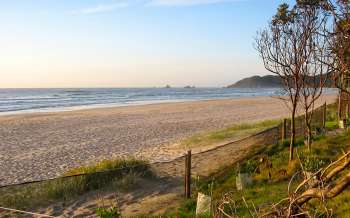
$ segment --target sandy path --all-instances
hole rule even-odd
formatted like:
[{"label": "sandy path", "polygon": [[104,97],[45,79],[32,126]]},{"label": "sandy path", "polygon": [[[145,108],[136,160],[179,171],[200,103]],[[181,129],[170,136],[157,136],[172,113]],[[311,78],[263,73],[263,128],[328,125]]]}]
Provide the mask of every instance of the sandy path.
[{"label": "sandy path", "polygon": [[[118,204],[122,213],[123,217],[137,217],[141,215],[152,216],[150,215],[159,216],[169,210],[177,207],[183,198],[183,194],[184,157],[180,157],[168,162],[156,163],[151,164],[151,168],[157,177],[137,178],[131,186],[126,190],[115,188],[109,191],[98,190],[98,191],[85,194],[78,199],[66,204],[58,203],[36,212],[43,214],[52,215],[63,217],[97,217],[95,213],[95,209],[102,206],[107,207]],[[244,158],[249,154],[255,153],[264,148],[264,145],[272,144],[279,140],[281,131],[280,127],[274,127],[267,130],[241,140],[222,145],[213,149],[192,155],[192,175],[195,179],[198,176],[205,177],[225,167],[232,166],[237,161]]]},{"label": "sandy path", "polygon": [[[100,109],[53,113],[28,114],[12,116],[0,116],[0,185],[36,179],[41,179],[58,176],[70,168],[107,158],[118,156],[136,155],[155,160],[161,160],[172,159],[183,151],[167,153],[165,149],[167,145],[175,142],[180,139],[198,132],[221,128],[236,123],[257,121],[267,119],[274,119],[284,117],[288,114],[288,110],[280,100],[266,97],[240,99],[173,103]],[[334,100],[334,96],[326,96],[319,102],[330,102]]]}]

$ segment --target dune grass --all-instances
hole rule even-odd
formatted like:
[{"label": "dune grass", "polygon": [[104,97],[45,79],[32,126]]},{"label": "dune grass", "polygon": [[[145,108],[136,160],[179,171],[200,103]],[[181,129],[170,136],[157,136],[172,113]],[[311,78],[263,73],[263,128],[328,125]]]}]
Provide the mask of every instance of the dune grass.
[{"label": "dune grass", "polygon": [[66,202],[77,199],[82,195],[92,192],[109,190],[115,192],[133,183],[132,180],[138,177],[151,175],[149,164],[145,161],[133,159],[115,159],[113,160],[104,160],[96,164],[88,166],[85,166],[70,170],[63,176],[73,176],[66,178],[60,178],[53,180],[37,183],[15,186],[0,189],[0,206],[21,209],[31,209],[48,206],[53,203]]},{"label": "dune grass", "polygon": [[148,165],[146,161],[134,159],[135,158],[122,159],[118,158],[118,159],[107,160],[107,159],[101,161],[96,163],[96,164],[78,167],[70,170],[63,175],[65,176],[69,176],[81,174],[91,174],[100,172],[111,171],[122,169],[128,169],[133,168],[138,166],[142,166],[144,167]]},{"label": "dune grass", "polygon": [[193,148],[203,146],[209,145],[230,140],[237,140],[251,135],[272,127],[277,125],[281,122],[278,120],[267,120],[263,121],[254,123],[246,123],[233,125],[229,127],[222,129],[205,133],[197,134],[185,139],[180,144],[189,148]]}]

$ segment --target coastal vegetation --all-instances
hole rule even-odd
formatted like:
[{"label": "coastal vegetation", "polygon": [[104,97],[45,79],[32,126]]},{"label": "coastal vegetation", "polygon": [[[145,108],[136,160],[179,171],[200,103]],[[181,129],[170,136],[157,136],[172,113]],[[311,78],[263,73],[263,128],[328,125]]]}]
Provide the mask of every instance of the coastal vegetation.
[{"label": "coastal vegetation", "polygon": [[63,204],[87,194],[96,190],[108,190],[115,191],[129,188],[133,183],[135,179],[142,177],[147,177],[152,176],[148,162],[141,160],[137,160],[133,158],[126,159],[122,159],[104,160],[92,165],[84,166],[73,169],[70,170],[61,177],[56,179],[19,185],[15,185],[0,189],[0,206],[14,208],[23,210],[27,209],[31,210],[62,202]]},{"label": "coastal vegetation", "polygon": [[[196,181],[196,190],[211,195],[213,201],[214,209],[217,210],[219,205],[225,200],[229,203],[225,206],[225,211],[233,217],[249,217],[252,212],[257,209],[261,212],[270,209],[273,204],[278,202],[283,199],[288,197],[288,187],[292,176],[303,167],[308,171],[315,172],[343,155],[342,149],[349,150],[350,136],[349,131],[343,134],[329,137],[324,136],[320,136],[314,141],[313,150],[310,154],[302,139],[298,139],[296,145],[297,153],[303,165],[300,165],[298,161],[294,161],[292,164],[288,164],[288,143],[284,143],[268,146],[265,151],[257,155],[248,158],[244,161],[240,163],[240,170],[236,167],[231,167],[214,174],[205,181]],[[334,214],[338,217],[343,217],[350,208],[347,201],[342,202],[350,196],[350,191],[347,190],[336,198],[327,201],[327,205],[329,209],[333,209]],[[238,191],[235,186],[238,172],[251,174],[253,180],[253,184],[242,191]],[[193,217],[195,212],[193,207],[187,205],[196,205],[194,200],[187,200],[186,204],[177,212],[184,217]],[[307,205],[308,209],[315,207],[315,214],[320,215],[323,211],[321,205],[315,204],[318,203],[314,201]],[[292,189],[296,187],[304,178],[298,176],[291,185]],[[267,161],[271,162],[272,168],[265,167],[264,164],[259,162],[264,156]],[[213,211],[217,213],[221,211]],[[248,202],[248,207],[245,202]]]},{"label": "coastal vegetation", "polygon": [[[289,197],[288,190],[293,190],[305,179],[303,173],[306,172],[314,173],[326,168],[329,164],[335,162],[339,157],[343,156],[345,151],[350,151],[350,131],[345,131],[339,134],[321,134],[314,136],[313,149],[310,151],[305,143],[303,137],[297,137],[296,142],[296,153],[297,159],[290,163],[288,159],[289,153],[289,141],[281,142],[277,144],[267,146],[257,152],[253,149],[244,159],[235,165],[221,169],[207,177],[201,179],[193,178],[194,191],[193,198],[183,201],[179,209],[176,211],[166,214],[166,217],[195,217],[196,209],[196,197],[198,192],[204,193],[212,198],[212,214],[204,217],[259,217],[271,210],[275,204]],[[304,207],[311,217],[326,216],[327,211],[332,211],[332,214],[337,217],[345,217],[350,206],[345,199],[350,198],[350,191],[344,190],[340,195],[324,202],[315,200],[309,202]],[[334,132],[338,127],[333,123],[336,118],[336,105],[332,105],[328,108],[326,128],[327,132]],[[236,183],[237,177],[239,173],[249,174],[253,182],[241,191],[237,190]],[[346,174],[349,170],[344,170],[339,176]],[[339,166],[343,163],[339,163],[335,166]]]}]

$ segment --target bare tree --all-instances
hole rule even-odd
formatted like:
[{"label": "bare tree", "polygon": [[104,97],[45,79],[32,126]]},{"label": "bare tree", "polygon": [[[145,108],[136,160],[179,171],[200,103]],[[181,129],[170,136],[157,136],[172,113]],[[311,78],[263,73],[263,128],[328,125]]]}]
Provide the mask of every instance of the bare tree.
[{"label": "bare tree", "polygon": [[[277,13],[273,18],[266,29],[258,33],[255,46],[263,61],[265,68],[272,73],[278,75],[283,82],[283,87],[288,98],[280,98],[287,101],[291,111],[291,128],[290,151],[289,160],[291,161],[293,157],[296,133],[295,120],[297,112],[297,108],[301,100],[301,93],[304,87],[303,81],[305,70],[309,70],[305,67],[311,64],[307,62],[312,58],[314,46],[310,48],[310,43],[314,34],[315,34],[314,29],[310,28],[315,18],[305,12],[296,7],[289,9],[289,5],[285,4],[281,4],[278,9]],[[316,93],[313,97],[317,97]]]},{"label": "bare tree", "polygon": [[332,65],[334,68],[334,77],[335,85],[339,88],[346,92],[350,92],[348,89],[344,89],[344,85],[341,81],[341,77],[345,75],[349,75],[350,65],[350,0],[336,0],[338,1],[331,0],[327,0],[327,5],[324,6],[325,11],[331,14],[333,19],[331,28],[329,33],[330,45],[330,49],[335,56],[336,60],[336,64]]},{"label": "bare tree", "polygon": [[328,74],[322,72],[318,75],[318,71],[324,71],[320,68],[324,68],[326,67],[316,66],[320,69],[316,69],[309,71],[305,74],[303,74],[301,78],[302,82],[301,97],[301,104],[304,111],[304,120],[306,128],[305,134],[308,148],[309,152],[311,150],[312,132],[312,124],[313,112],[315,103],[319,98],[322,95],[323,89],[326,83]]},{"label": "bare tree", "polygon": [[338,1],[332,5],[331,10],[334,19],[333,24],[333,32],[331,35],[331,49],[335,56],[336,63],[335,67],[334,80],[336,85],[339,89],[339,107],[338,111],[339,119],[342,119],[342,95],[345,94],[350,95],[349,89],[350,77],[349,73],[350,65],[350,8],[349,1],[343,0],[342,1]]},{"label": "bare tree", "polygon": [[[322,8],[322,1],[312,1],[308,0],[300,1],[297,1],[297,12],[301,18],[300,25],[303,25],[305,29],[304,31],[309,36],[307,40],[305,48],[301,58],[305,60],[304,64],[300,68],[301,73],[300,74],[301,84],[302,88],[300,93],[301,97],[301,104],[304,111],[304,120],[306,127],[306,138],[308,149],[311,150],[312,126],[313,111],[315,103],[322,94],[324,88],[329,78],[328,77],[333,70],[331,63],[334,63],[334,59],[332,55],[330,55],[327,44],[328,38],[327,39],[328,18],[327,14],[323,13]],[[328,63],[330,64],[323,64]]]},{"label": "bare tree", "polygon": [[342,117],[341,104],[342,106],[342,96],[345,94],[350,95],[350,51],[350,0],[322,0],[322,8],[324,13],[332,17],[328,26],[328,30],[325,32],[327,36],[328,51],[330,56],[331,56],[335,59],[329,62],[325,61],[324,64],[326,64],[333,68],[331,75],[333,81],[333,85],[339,89],[338,110],[338,116],[340,120]]}]

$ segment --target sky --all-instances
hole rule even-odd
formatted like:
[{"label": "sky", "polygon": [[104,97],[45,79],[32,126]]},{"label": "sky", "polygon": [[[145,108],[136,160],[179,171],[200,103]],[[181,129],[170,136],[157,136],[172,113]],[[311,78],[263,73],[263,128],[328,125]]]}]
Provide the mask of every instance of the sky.
[{"label": "sky", "polygon": [[266,26],[277,7],[283,1],[277,0],[0,0],[0,88],[37,88],[60,87],[161,87],[166,85],[177,86],[194,85],[198,87],[223,87],[247,76],[268,74],[253,46],[254,39],[256,32]]}]

